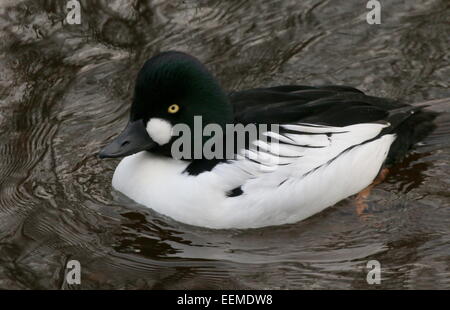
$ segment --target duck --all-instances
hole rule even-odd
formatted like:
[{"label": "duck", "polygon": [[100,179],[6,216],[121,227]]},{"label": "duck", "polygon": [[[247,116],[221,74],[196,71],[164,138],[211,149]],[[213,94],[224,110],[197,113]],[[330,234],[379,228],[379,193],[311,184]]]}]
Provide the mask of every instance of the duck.
[{"label": "duck", "polygon": [[[112,176],[112,187],[136,202],[178,222],[213,229],[245,229],[296,223],[316,214],[346,198],[356,195],[371,185],[385,168],[393,165],[404,157],[413,146],[433,130],[433,119],[437,116],[423,108],[391,99],[371,96],[351,86],[333,85],[312,86],[300,85],[285,85],[226,92],[212,73],[194,56],[178,51],[166,51],[149,58],[137,74],[128,122],[124,130],[98,153],[100,158],[122,158]],[[174,156],[174,145],[181,140],[175,129],[181,126],[195,132],[196,120],[200,116],[203,128],[213,124],[221,133],[216,141],[224,141],[233,135],[228,126],[257,126],[257,136],[236,147],[234,142],[232,155],[225,158],[197,156],[187,147],[178,148],[191,157]],[[203,134],[200,138],[190,137],[184,140],[204,146],[208,141]]]}]

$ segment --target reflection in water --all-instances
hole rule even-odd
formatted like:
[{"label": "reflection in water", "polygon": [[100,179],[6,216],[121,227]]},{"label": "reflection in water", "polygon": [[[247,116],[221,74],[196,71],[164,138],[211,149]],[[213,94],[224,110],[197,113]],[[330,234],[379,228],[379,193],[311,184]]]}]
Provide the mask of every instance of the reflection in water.
[{"label": "reflection in water", "polygon": [[[117,160],[101,161],[95,156],[99,149],[122,129],[126,121],[135,76],[142,63],[156,52],[170,49],[189,52],[204,61],[228,90],[284,84],[346,84],[355,86],[373,95],[386,96],[412,102],[449,97],[449,4],[444,0],[382,2],[382,25],[370,26],[365,21],[366,7],[358,1],[266,1],[257,5],[249,1],[82,1],[82,25],[64,25],[65,1],[4,1],[0,4],[1,62],[0,83],[0,288],[79,288],[64,282],[65,265],[71,259],[80,260],[82,267],[82,288],[373,288],[366,283],[365,265],[370,258],[382,263],[382,288],[450,288],[450,204],[448,191],[450,180],[449,121],[444,119],[439,130],[392,171],[387,182],[377,187],[370,198],[366,217],[357,217],[353,201],[348,199],[318,215],[297,224],[250,230],[212,230],[183,225],[136,204],[111,190],[111,179]],[[442,109],[449,111],[448,100]]]}]

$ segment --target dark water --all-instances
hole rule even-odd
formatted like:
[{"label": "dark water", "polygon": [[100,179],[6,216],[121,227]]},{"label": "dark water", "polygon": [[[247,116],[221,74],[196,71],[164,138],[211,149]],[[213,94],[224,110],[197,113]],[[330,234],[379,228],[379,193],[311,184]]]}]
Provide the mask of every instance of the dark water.
[{"label": "dark water", "polygon": [[[350,198],[311,218],[297,224],[253,230],[211,230],[183,225],[135,204],[112,190],[110,183],[117,160],[99,160],[94,154],[122,129],[126,121],[135,76],[142,63],[156,52],[171,49],[186,51],[200,58],[216,73],[226,90],[283,84],[344,84],[356,86],[370,94],[416,102],[450,97],[450,3],[446,0],[404,0],[382,1],[382,25],[368,25],[365,20],[366,0],[324,1],[101,1],[82,1],[82,25],[64,25],[65,1],[0,1],[0,288],[75,289],[230,288],[279,289],[375,289],[450,288],[450,127],[448,122],[391,172],[386,182],[376,187],[368,201],[368,208],[362,216],[355,214],[355,201]],[[82,268],[82,285],[68,285],[64,277],[66,262],[72,259],[80,260]],[[366,283],[366,262],[374,258],[381,263],[382,279],[380,286]],[[450,110],[449,100],[443,109]]]}]

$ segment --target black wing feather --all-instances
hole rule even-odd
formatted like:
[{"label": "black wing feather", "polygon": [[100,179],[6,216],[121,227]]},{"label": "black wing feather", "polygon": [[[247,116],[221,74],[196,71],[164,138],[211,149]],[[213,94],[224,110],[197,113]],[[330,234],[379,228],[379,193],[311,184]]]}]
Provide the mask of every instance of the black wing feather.
[{"label": "black wing feather", "polygon": [[317,87],[298,85],[286,85],[274,87],[253,89],[230,93],[229,97],[234,109],[236,123],[247,124],[251,123],[260,124],[264,123],[271,124],[304,123],[341,127],[361,123],[388,122],[392,125],[385,129],[380,135],[391,133],[397,134],[397,138],[392,146],[386,163],[391,163],[402,158],[412,145],[428,134],[434,127],[432,122],[437,113],[428,112],[394,100],[370,96],[355,88],[347,86],[336,86],[332,85]]}]

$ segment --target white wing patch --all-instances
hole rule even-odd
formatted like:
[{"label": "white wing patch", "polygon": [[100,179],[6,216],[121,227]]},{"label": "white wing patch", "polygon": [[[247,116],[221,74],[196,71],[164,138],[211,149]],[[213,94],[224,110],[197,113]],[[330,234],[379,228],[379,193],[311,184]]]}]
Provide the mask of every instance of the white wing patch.
[{"label": "white wing patch", "polygon": [[[268,142],[260,140],[255,141],[249,149],[244,150],[238,155],[236,160],[226,165],[217,166],[214,171],[222,176],[227,175],[224,179],[228,181],[231,188],[242,186],[242,190],[249,189],[253,183],[260,187],[271,187],[291,179],[297,182],[307,175],[328,164],[351,149],[360,147],[369,141],[377,137],[382,130],[391,125],[387,123],[366,123],[340,127],[323,126],[311,124],[290,124],[280,125],[281,129],[279,133],[269,131],[262,134],[271,138],[273,142]],[[382,163],[374,163],[378,166]]]},{"label": "white wing patch", "polygon": [[379,135],[382,130],[391,125],[388,123],[367,123],[341,127],[332,127],[306,124],[282,125],[280,133],[269,132],[265,133],[279,143],[278,149],[269,143],[256,141],[250,149],[245,151],[233,162],[216,166],[208,177],[208,184],[214,184],[214,180],[232,194],[237,187],[239,195],[229,195],[216,212],[222,227],[257,227],[297,222],[319,212],[345,198],[357,193],[369,185],[377,175],[395,138],[394,134]]}]

